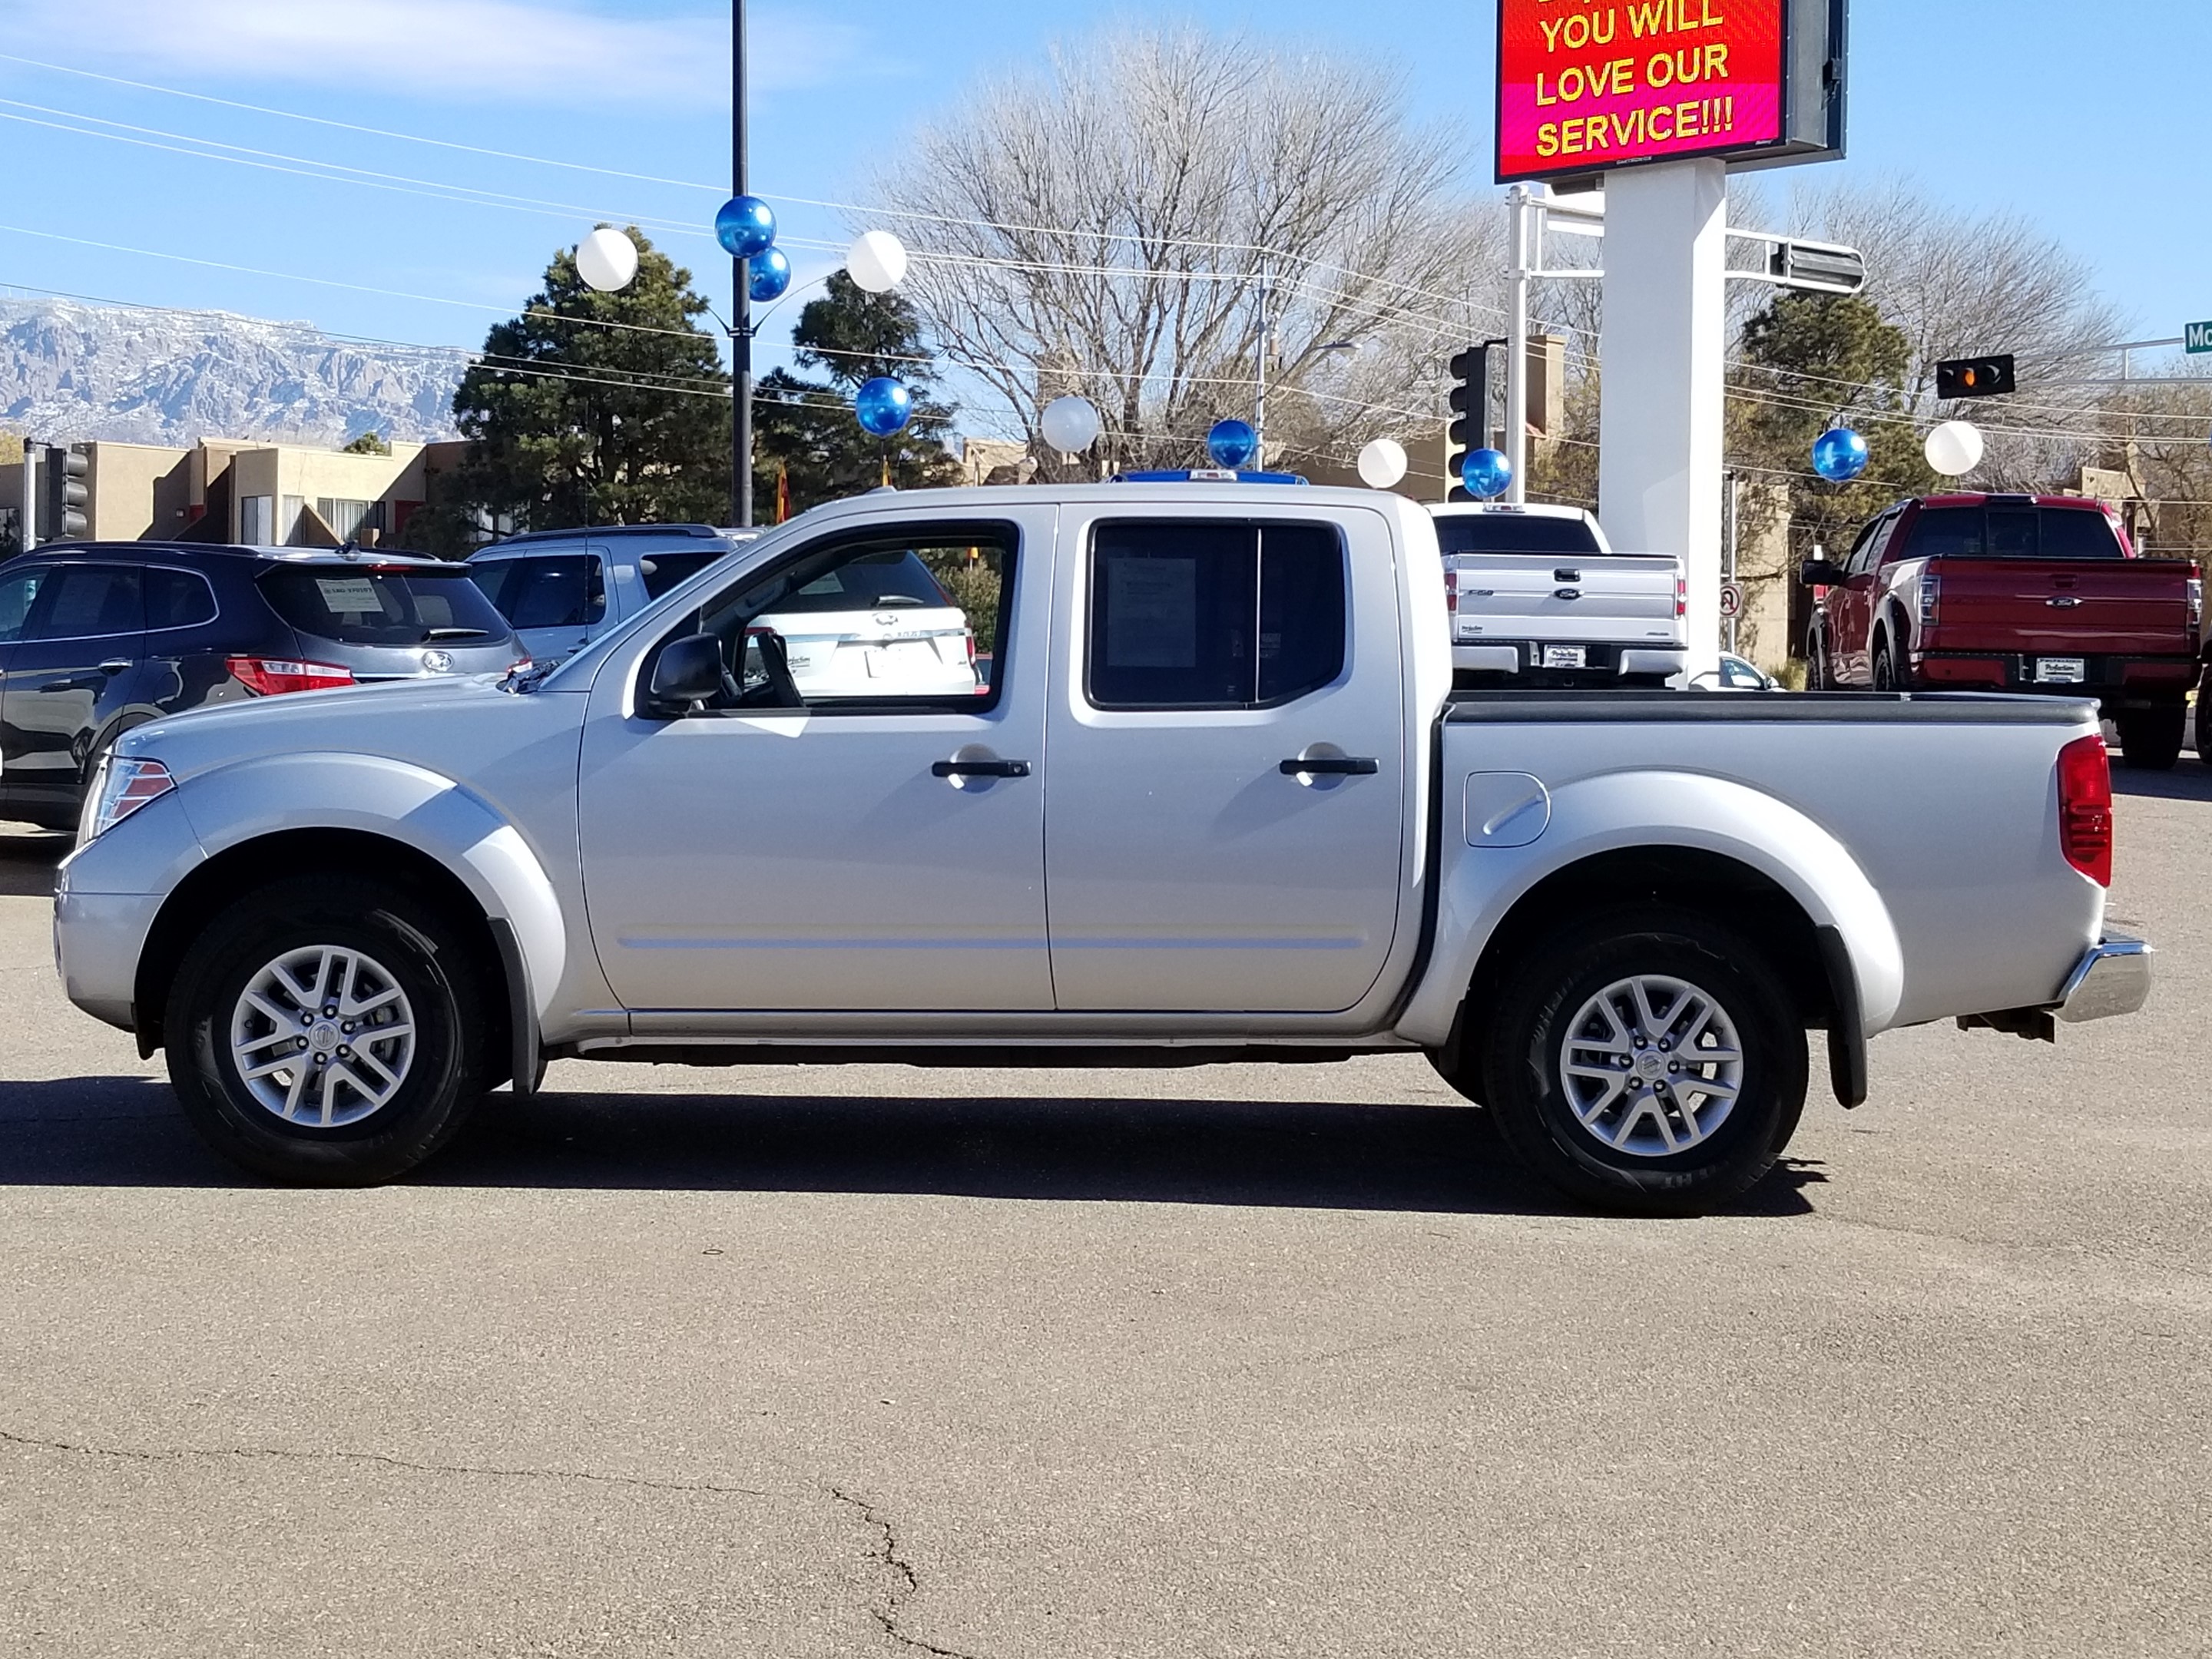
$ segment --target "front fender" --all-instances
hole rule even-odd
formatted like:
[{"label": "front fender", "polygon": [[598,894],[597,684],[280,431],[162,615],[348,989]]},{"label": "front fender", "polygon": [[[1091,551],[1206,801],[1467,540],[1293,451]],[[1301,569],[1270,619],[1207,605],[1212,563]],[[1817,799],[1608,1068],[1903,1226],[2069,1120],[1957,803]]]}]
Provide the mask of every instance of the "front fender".
[{"label": "front fender", "polygon": [[1431,968],[1398,1026],[1399,1035],[1431,1048],[1444,1042],[1486,948],[1514,906],[1544,880],[1599,854],[1643,848],[1685,848],[1724,856],[1765,876],[1792,897],[1816,927],[1831,926],[1841,934],[1857,981],[1864,1032],[1869,1036],[1887,1028],[1900,1006],[1904,981],[1901,945],[1885,904],[1845,846],[1796,807],[1740,783],[1695,774],[1653,770],[1609,774],[1567,784],[1552,794],[1550,819],[1542,833],[1523,847],[1468,846],[1464,819],[1464,773],[1448,785],[1445,860]]},{"label": "front fender", "polygon": [[403,842],[436,861],[462,882],[491,919],[511,927],[528,974],[532,1000],[541,1020],[550,1012],[568,964],[568,933],[557,890],[527,842],[493,806],[458,782],[419,766],[378,756],[312,752],[258,757],[192,775],[176,792],[177,801],[207,858],[264,836],[306,829],[356,830]]}]

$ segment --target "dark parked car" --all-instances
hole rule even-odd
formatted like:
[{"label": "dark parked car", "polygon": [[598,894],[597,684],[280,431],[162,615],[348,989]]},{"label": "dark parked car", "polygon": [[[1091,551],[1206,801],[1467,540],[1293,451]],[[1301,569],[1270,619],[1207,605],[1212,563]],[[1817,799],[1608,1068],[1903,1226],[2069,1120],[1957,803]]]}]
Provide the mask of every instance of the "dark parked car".
[{"label": "dark parked car", "polygon": [[0,564],[0,817],[70,828],[100,757],[120,733],[139,724],[210,703],[359,683],[507,670],[525,655],[509,627],[459,565],[378,552],[333,552],[143,543],[56,544]]}]

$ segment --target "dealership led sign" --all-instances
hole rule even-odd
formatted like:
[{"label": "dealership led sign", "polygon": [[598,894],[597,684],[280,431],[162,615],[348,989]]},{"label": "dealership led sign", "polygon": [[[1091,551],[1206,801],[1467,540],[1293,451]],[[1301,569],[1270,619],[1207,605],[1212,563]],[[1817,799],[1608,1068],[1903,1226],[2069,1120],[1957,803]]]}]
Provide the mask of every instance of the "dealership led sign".
[{"label": "dealership led sign", "polygon": [[1585,174],[1638,162],[1715,155],[1743,167],[1831,158],[1842,151],[1845,0],[1499,0],[1498,174],[1500,181]]}]

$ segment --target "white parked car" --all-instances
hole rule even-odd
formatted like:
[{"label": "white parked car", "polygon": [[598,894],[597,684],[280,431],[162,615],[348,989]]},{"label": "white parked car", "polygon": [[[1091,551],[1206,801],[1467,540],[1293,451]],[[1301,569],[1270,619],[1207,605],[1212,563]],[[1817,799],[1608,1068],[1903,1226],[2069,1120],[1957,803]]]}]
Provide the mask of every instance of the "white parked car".
[{"label": "white parked car", "polygon": [[[758,641],[770,632],[781,637],[790,673],[802,692],[856,696],[891,686],[919,695],[972,694],[976,688],[975,632],[914,550],[884,549],[793,588],[769,612],[752,619],[743,678],[756,685],[770,677]],[[637,526],[569,532],[536,532],[495,544],[469,560],[471,574],[539,664],[559,662],[754,538],[756,531],[718,531],[705,526]]]},{"label": "white parked car", "polygon": [[1693,676],[1688,684],[1692,690],[1731,692],[1778,692],[1784,689],[1782,684],[1739,654],[1723,652],[1715,667]]},{"label": "white parked car", "polygon": [[1594,514],[1568,507],[1468,502],[1431,507],[1445,570],[1455,672],[1468,684],[1570,687],[1661,685],[1682,672],[1686,663],[1686,586],[1681,561],[1671,553],[1615,553]]}]

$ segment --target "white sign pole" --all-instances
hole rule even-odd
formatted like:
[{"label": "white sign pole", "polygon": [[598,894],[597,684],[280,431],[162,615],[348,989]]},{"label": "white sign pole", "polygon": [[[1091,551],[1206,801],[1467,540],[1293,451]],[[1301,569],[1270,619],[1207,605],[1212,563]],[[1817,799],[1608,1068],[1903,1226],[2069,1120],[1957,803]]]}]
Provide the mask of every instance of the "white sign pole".
[{"label": "white sign pole", "polygon": [[1543,210],[1540,203],[1542,186],[1517,183],[1508,191],[1511,258],[1503,450],[1511,471],[1505,499],[1510,505],[1526,502],[1528,368],[1531,278],[1541,261]]},{"label": "white sign pole", "polygon": [[1620,168],[1607,175],[1599,514],[1612,544],[1625,551],[1669,551],[1683,556],[1687,576],[1688,672],[1693,675],[1716,667],[1720,649],[1725,318],[1726,170],[1720,160],[1694,160]]}]

